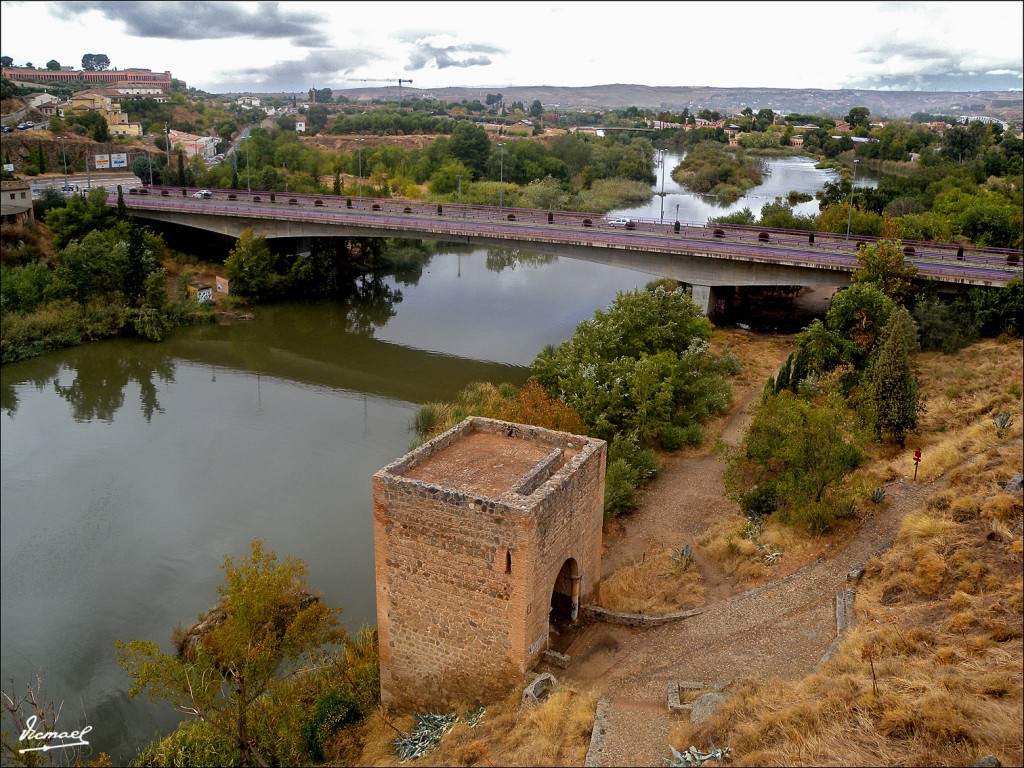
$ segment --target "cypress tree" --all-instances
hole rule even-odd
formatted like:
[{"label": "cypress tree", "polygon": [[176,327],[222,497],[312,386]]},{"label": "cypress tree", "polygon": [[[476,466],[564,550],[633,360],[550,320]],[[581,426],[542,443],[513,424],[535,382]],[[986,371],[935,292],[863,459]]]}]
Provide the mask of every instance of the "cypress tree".
[{"label": "cypress tree", "polygon": [[882,331],[878,346],[871,358],[866,375],[866,392],[876,436],[879,440],[885,435],[889,435],[903,447],[907,432],[917,428],[917,417],[920,410],[918,381],[916,375],[915,356],[919,349],[917,326],[907,309],[901,307],[892,316]]}]

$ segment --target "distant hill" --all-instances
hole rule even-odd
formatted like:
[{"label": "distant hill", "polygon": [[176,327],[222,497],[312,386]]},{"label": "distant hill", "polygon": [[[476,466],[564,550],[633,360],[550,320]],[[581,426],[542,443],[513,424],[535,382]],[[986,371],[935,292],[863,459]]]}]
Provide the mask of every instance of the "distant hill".
[{"label": "distant hill", "polygon": [[[906,118],[914,113],[988,115],[1011,121],[1024,120],[1024,94],[1020,91],[942,92],[757,88],[722,88],[687,86],[650,86],[626,84],[609,84],[586,87],[514,86],[498,88],[451,88],[417,89],[407,86],[402,89],[403,98],[428,97],[454,101],[479,99],[483,103],[488,93],[501,93],[505,101],[522,101],[527,105],[538,98],[546,107],[599,109],[635,106],[642,108],[681,111],[684,107],[694,111],[706,108],[726,114],[739,113],[745,106],[757,110],[767,108],[782,112],[844,116],[855,106],[868,107],[873,115],[892,118]],[[396,87],[334,89],[334,95],[343,94],[353,101],[361,96],[396,99]]]}]

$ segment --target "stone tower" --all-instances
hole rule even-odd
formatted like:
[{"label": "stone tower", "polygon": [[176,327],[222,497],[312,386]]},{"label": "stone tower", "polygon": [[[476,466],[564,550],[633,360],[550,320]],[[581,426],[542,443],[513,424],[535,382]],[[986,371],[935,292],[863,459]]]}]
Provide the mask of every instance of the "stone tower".
[{"label": "stone tower", "polygon": [[382,703],[402,709],[428,708],[462,702],[478,702],[503,692],[533,666],[548,645],[550,622],[575,620],[581,602],[589,597],[600,575],[606,443],[600,440],[529,426],[471,417],[376,473],[373,478],[374,541]]}]

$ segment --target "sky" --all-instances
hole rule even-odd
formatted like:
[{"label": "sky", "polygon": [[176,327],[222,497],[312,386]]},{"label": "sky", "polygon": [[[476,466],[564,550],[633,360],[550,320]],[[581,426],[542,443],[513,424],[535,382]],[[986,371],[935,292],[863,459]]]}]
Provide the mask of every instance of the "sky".
[{"label": "sky", "polygon": [[1024,2],[694,2],[681,0],[661,2],[501,2],[494,0],[447,2],[156,2],[25,2],[1,0],[0,54],[41,68],[52,59],[79,69],[84,54],[107,54],[113,67],[168,71],[191,86],[209,92],[287,92],[393,85],[425,90],[457,86],[497,89],[513,86],[585,86],[617,83],[656,86],[684,86],[951,91],[1021,90],[1024,67]]}]

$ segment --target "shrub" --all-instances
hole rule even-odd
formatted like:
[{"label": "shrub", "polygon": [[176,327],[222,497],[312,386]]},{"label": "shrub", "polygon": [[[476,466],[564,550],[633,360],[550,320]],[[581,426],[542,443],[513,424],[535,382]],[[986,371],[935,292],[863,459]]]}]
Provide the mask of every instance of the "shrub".
[{"label": "shrub", "polygon": [[317,702],[312,715],[303,728],[304,739],[312,757],[321,762],[324,758],[323,746],[335,731],[345,726],[359,721],[364,717],[364,713],[358,701],[349,695],[337,694],[330,694],[320,698]]}]

